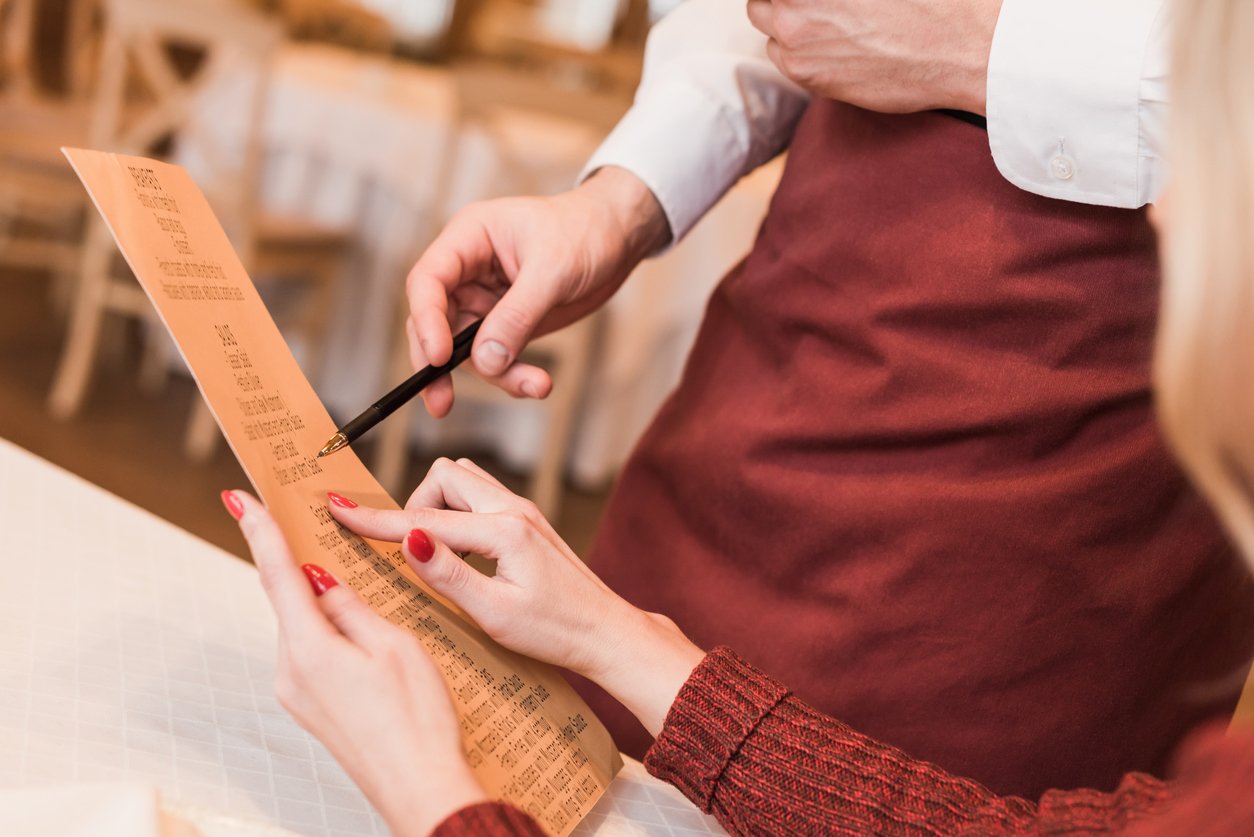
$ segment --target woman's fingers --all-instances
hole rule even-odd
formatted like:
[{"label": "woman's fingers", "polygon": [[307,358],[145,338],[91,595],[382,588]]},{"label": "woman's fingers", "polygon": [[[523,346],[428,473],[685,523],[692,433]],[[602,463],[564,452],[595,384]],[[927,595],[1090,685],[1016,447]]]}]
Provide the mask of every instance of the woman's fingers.
[{"label": "woman's fingers", "polygon": [[242,491],[224,491],[221,497],[228,510],[238,521],[259,572],[263,588],[273,607],[282,630],[293,644],[331,635],[332,628],[320,611],[309,583],[293,560],[290,550],[277,524],[263,505],[249,493]]},{"label": "woman's fingers", "polygon": [[432,590],[456,604],[478,620],[481,614],[492,610],[492,602],[496,597],[494,581],[472,567],[446,545],[442,543],[430,532],[420,528],[413,528],[402,542],[402,551],[408,565]]},{"label": "woman's fingers", "polygon": [[456,464],[496,486],[504,490],[508,491],[505,485],[492,475],[468,458],[463,457],[456,460]]},{"label": "woman's fingers", "polygon": [[330,573],[315,567],[316,573],[311,573],[309,564],[303,567],[314,585],[319,584],[315,579],[320,574],[331,582],[319,597],[318,603],[324,615],[337,630],[355,644],[368,650],[379,647],[390,640],[396,629],[364,602],[356,592],[338,582]]},{"label": "woman's fingers", "polygon": [[336,520],[360,536],[393,543],[403,543],[416,528],[434,534],[439,541],[458,553],[474,552],[489,558],[499,558],[526,542],[535,530],[521,514],[510,512],[492,514],[474,513],[443,509],[413,509],[409,510],[381,509],[365,506],[349,508],[332,503],[328,506]]},{"label": "woman's fingers", "polygon": [[421,508],[446,508],[484,513],[495,513],[514,509],[525,508],[526,501],[504,488],[499,482],[485,478],[446,458],[440,458],[432,465],[426,476],[405,504],[406,511]]},{"label": "woman's fingers", "polygon": [[296,565],[280,529],[266,508],[252,496],[243,491],[223,492],[223,500],[233,515],[241,509],[240,524],[260,573],[263,587],[274,608],[281,627],[283,644],[290,649],[301,648],[317,637],[326,638],[341,634],[355,644],[368,649],[386,640],[393,628],[354,592],[322,567],[312,564]]}]

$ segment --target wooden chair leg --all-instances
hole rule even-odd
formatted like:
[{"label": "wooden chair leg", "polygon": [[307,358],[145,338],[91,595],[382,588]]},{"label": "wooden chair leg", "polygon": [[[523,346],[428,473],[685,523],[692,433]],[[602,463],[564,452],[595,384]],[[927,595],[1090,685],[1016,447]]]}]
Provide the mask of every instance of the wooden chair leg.
[{"label": "wooden chair leg", "polygon": [[595,333],[594,323],[597,318],[593,315],[568,327],[565,333],[555,336],[560,345],[554,353],[555,361],[552,371],[554,386],[548,401],[548,421],[543,443],[527,491],[528,495],[547,519],[555,520],[560,510],[565,472],[574,421],[584,394],[590,354]]},{"label": "wooden chair leg", "polygon": [[[398,410],[374,432],[376,436],[372,470],[379,483],[394,497],[400,497],[408,487],[402,484],[408,463],[409,439],[409,428],[414,406],[412,401]],[[395,347],[389,370],[391,380],[400,380],[413,373],[410,364],[406,337],[402,326],[394,343]]]},{"label": "wooden chair leg", "polygon": [[145,327],[143,356],[141,360],[139,380],[141,390],[153,396],[163,391],[168,381],[170,367],[175,351],[163,325],[154,317],[147,317]]},{"label": "wooden chair leg", "polygon": [[184,440],[184,453],[192,461],[202,463],[211,459],[217,447],[221,435],[217,424],[210,410],[198,391],[196,395]]},{"label": "wooden chair leg", "polygon": [[58,419],[66,419],[74,415],[81,406],[98,351],[100,332],[108,297],[108,272],[113,252],[113,244],[103,223],[93,221],[84,246],[81,269],[64,349],[51,389],[48,404],[51,414]]}]

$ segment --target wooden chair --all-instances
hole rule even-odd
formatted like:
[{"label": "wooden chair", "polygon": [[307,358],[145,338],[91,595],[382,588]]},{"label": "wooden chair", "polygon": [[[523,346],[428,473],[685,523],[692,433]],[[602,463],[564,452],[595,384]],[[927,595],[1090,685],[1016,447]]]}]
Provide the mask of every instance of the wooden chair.
[{"label": "wooden chair", "polygon": [[[448,160],[441,168],[445,177],[437,206],[447,219],[451,212],[449,188],[468,132],[480,132],[490,140],[499,161],[491,175],[500,194],[538,194],[550,190],[556,173],[563,180],[573,175],[569,160],[538,165],[511,134],[511,115],[526,114],[570,122],[607,132],[626,109],[627,102],[584,90],[556,91],[548,81],[503,67],[477,64],[454,67],[458,109]],[[525,361],[545,367],[553,379],[553,391],[540,405],[545,412],[545,434],[526,493],[547,517],[555,519],[560,507],[563,480],[576,417],[585,392],[590,357],[597,334],[599,318],[595,315],[531,342],[524,354]],[[397,413],[379,431],[373,469],[380,482],[395,494],[406,488],[400,484],[405,472],[413,405]],[[457,373],[457,403],[501,403],[510,397],[469,373]],[[403,327],[394,344],[391,378],[398,381],[412,373]]]},{"label": "wooden chair", "polygon": [[[347,232],[291,218],[273,218],[257,210],[257,192],[261,163],[260,129],[266,103],[271,57],[279,42],[279,29],[260,14],[228,0],[105,0],[106,21],[99,78],[92,115],[91,146],[135,155],[175,150],[196,121],[196,98],[213,84],[228,84],[245,129],[227,136],[210,132],[197,135],[195,173],[240,256],[255,278],[312,280],[314,293],[304,324],[319,332],[329,316],[343,255],[350,241]],[[100,330],[106,312],[152,319],[152,308],[131,276],[116,270],[115,248],[101,220],[92,212],[70,327],[49,398],[50,411],[57,417],[69,417],[81,407],[99,346]],[[205,406],[198,400],[185,443],[190,456],[209,455],[219,435]],[[150,353],[145,363],[150,378],[165,367],[158,353]]]},{"label": "wooden chair", "polygon": [[[90,114],[91,65],[95,57],[97,0],[60,0],[60,8],[33,0],[0,0],[0,263],[31,269],[50,269],[57,278],[69,277],[77,261],[85,204],[84,195],[57,150],[62,144],[81,145],[87,140]],[[47,43],[49,34],[60,36],[60,44]]]}]

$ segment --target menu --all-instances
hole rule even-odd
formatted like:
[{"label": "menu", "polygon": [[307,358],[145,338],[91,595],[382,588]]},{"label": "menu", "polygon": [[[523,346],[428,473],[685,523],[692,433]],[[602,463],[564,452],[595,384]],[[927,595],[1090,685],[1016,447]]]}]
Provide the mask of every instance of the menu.
[{"label": "menu", "polygon": [[325,509],[328,490],[380,508],[397,506],[349,448],[320,460],[315,453],[337,428],[299,368],[203,194],[183,168],[147,159],[79,149],[64,149],[129,264],[177,344],[220,427],[255,488],[282,529],[298,561],[321,564],[354,589],[382,616],[412,631],[443,670],[459,714],[467,759],[490,795],[519,805],[552,832],[566,835],[599,798],[623,763],[605,728],[554,669],[501,648],[458,609],[427,588],[405,565],[397,545],[363,539],[339,525]]}]

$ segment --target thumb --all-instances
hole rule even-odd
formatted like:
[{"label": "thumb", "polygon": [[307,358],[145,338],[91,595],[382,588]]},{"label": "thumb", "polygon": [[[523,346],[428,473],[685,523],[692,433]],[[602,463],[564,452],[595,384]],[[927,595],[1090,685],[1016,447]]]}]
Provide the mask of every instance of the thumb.
[{"label": "thumb", "polygon": [[479,372],[487,376],[498,377],[517,359],[540,323],[554,306],[555,287],[524,268],[519,274],[516,281],[486,315],[476,339],[473,354],[474,365]]}]

